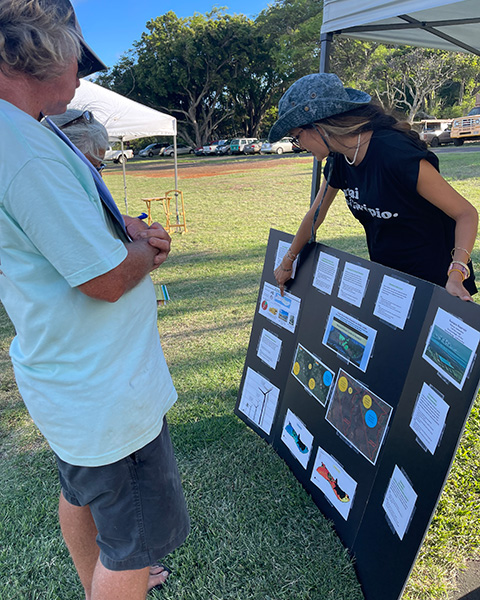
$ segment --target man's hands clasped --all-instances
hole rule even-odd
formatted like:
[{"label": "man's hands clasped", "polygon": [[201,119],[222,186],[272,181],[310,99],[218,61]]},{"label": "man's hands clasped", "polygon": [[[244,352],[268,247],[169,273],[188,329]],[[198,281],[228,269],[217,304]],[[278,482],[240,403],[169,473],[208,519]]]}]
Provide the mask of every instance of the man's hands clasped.
[{"label": "man's hands clasped", "polygon": [[153,270],[159,267],[167,258],[171,248],[171,238],[161,224],[154,222],[150,227],[141,219],[124,216],[127,231],[133,241],[142,240],[146,240],[148,244],[158,251],[153,260],[154,264]]}]

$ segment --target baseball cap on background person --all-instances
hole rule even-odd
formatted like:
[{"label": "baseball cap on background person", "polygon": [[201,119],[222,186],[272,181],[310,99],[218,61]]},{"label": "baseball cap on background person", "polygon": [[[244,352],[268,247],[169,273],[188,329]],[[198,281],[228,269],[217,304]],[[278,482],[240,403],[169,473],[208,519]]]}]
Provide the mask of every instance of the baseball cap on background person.
[{"label": "baseball cap on background person", "polygon": [[278,141],[294,128],[305,126],[329,117],[346,112],[370,103],[371,95],[352,88],[345,88],[339,78],[334,73],[314,73],[301,78],[291,85],[279,101],[278,112],[278,118],[272,127],[268,138],[270,142]]},{"label": "baseball cap on background person", "polygon": [[40,0],[40,4],[46,7],[50,6],[55,7],[58,12],[59,16],[66,16],[70,14],[68,21],[74,28],[78,35],[82,50],[82,55],[79,61],[78,77],[81,78],[99,71],[107,70],[108,68],[88,45],[85,41],[73,7],[69,0]]}]

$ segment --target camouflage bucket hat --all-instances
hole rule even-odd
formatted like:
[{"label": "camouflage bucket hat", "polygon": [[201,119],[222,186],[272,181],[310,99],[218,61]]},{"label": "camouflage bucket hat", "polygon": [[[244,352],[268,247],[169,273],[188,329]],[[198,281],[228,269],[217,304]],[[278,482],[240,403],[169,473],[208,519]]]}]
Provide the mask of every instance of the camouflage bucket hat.
[{"label": "camouflage bucket hat", "polygon": [[345,88],[340,80],[334,73],[315,73],[303,77],[296,81],[285,93],[279,101],[279,115],[269,134],[269,142],[275,142],[285,136],[291,129],[304,126],[329,117],[349,111],[360,106],[368,104],[371,100],[371,95],[351,88]]}]

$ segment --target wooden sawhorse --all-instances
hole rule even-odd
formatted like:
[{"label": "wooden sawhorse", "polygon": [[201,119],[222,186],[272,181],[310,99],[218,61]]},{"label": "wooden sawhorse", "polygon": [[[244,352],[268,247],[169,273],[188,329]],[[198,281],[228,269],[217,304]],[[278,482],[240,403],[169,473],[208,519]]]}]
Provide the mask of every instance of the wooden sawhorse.
[{"label": "wooden sawhorse", "polygon": [[[170,234],[172,230],[176,229],[183,233],[187,232],[185,208],[184,204],[183,191],[174,189],[166,192],[164,196],[147,198],[141,198],[146,203],[148,219],[147,223],[150,226],[152,222],[151,211],[151,206],[152,202],[162,202],[162,206],[165,214],[166,219],[165,230]],[[170,203],[173,198],[178,199],[179,194],[181,198],[181,213],[177,210],[177,206],[176,204],[175,217],[175,223],[171,223]]]}]

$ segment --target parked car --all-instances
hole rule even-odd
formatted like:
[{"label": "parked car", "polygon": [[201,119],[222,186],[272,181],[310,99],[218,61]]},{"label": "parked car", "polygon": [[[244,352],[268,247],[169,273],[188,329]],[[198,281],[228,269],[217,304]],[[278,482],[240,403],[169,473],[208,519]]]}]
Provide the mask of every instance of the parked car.
[{"label": "parked car", "polygon": [[431,140],[430,145],[433,147],[450,144],[452,143],[456,145],[455,143],[455,139],[451,137],[451,132],[452,130],[450,125],[448,128],[443,131]]},{"label": "parked car", "polygon": [[246,144],[243,149],[243,153],[246,154],[251,154],[260,153],[262,146],[266,141],[267,140],[259,140],[255,141],[250,143],[251,144]]},{"label": "parked car", "polygon": [[[192,154],[194,153],[194,149],[189,145],[185,144],[177,144],[177,155],[184,154]],[[173,157],[174,155],[174,147],[175,146],[171,145],[164,149],[164,156]]]},{"label": "parked car", "polygon": [[217,141],[213,141],[208,144],[203,146],[203,151],[205,155],[215,154],[217,146],[218,147],[222,142],[222,144],[226,142],[226,140],[215,140]]},{"label": "parked car", "polygon": [[268,142],[264,143],[261,150],[262,153],[272,153],[281,154],[285,152],[294,152],[294,147],[292,138],[288,137],[285,137],[280,140],[276,142],[272,143]]},{"label": "parked car", "polygon": [[231,141],[230,146],[230,150],[231,154],[238,154],[242,153],[245,146],[246,145],[251,143],[257,141],[257,138],[236,138]]},{"label": "parked car", "polygon": [[450,137],[452,121],[440,119],[438,120],[426,120],[422,121],[422,127],[420,133],[420,139],[428,143],[430,146],[435,147],[445,144],[454,143],[454,140]]},{"label": "parked car", "polygon": [[133,158],[134,155],[133,150],[124,148],[123,153],[121,149],[115,150],[110,146],[109,146],[105,153],[104,160],[107,161],[113,161],[114,163],[118,163],[122,164],[129,159]]},{"label": "parked car", "polygon": [[205,147],[201,146],[194,149],[194,152],[196,156],[204,156],[205,154],[203,148]]},{"label": "parked car", "polygon": [[222,143],[218,144],[215,150],[215,154],[220,155],[230,154],[230,148],[231,140],[227,140]]},{"label": "parked car", "polygon": [[163,155],[164,151],[168,144],[162,143],[152,143],[147,146],[139,151],[138,155],[141,157],[152,157],[155,155],[159,155],[159,156]]}]

